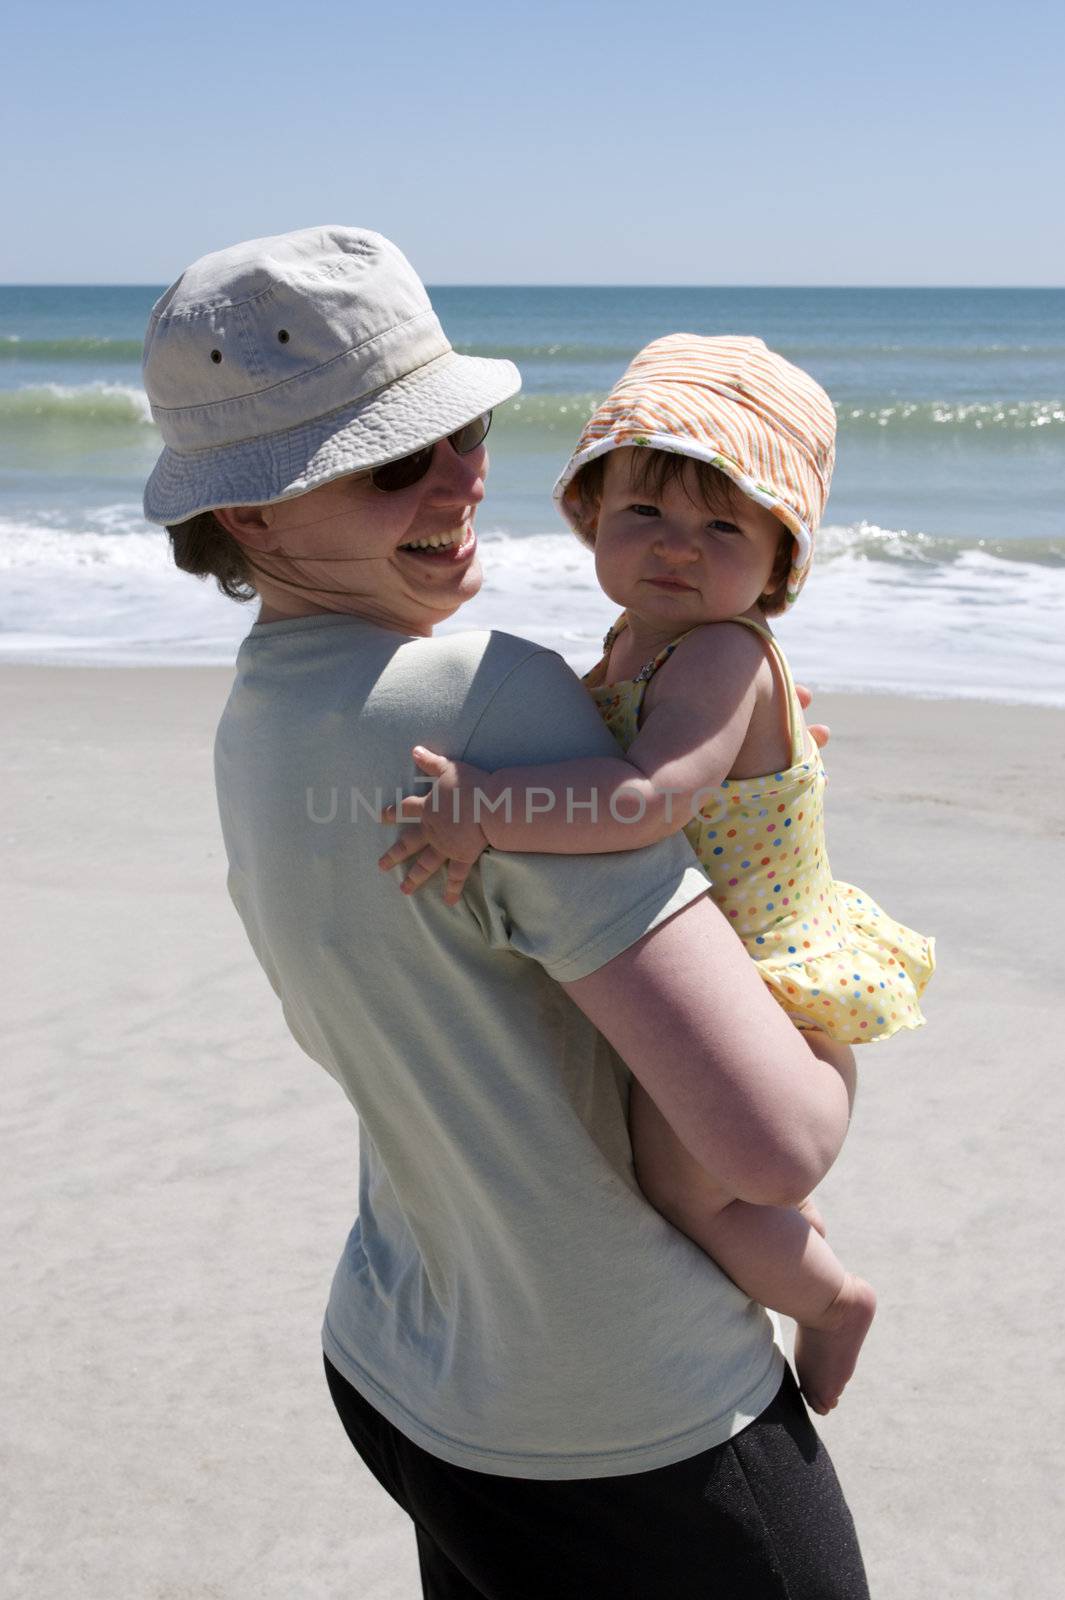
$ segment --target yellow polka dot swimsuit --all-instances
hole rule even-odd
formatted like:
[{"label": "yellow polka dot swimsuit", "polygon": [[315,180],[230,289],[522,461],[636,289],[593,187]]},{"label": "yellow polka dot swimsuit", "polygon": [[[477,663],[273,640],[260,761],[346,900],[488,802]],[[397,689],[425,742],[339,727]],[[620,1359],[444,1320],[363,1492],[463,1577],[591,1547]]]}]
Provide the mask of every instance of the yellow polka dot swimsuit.
[{"label": "yellow polka dot swimsuit", "polygon": [[[769,630],[746,618],[731,619],[757,632],[775,662],[787,694],[791,763],[787,770],[759,777],[725,780],[684,831],[711,880],[711,896],[740,936],[773,995],[801,1029],[820,1029],[837,1040],[852,1044],[882,1038],[924,1022],[917,1003],[934,969],[934,942],[893,920],[864,892],[831,876],[824,840],[823,797],[827,779],[818,749],[809,741],[786,660]],[[637,735],[647,683],[687,634],[671,642],[631,681],[602,685],[611,648],[625,617],[607,635],[604,658],[584,679],[608,728],[626,751]]]}]

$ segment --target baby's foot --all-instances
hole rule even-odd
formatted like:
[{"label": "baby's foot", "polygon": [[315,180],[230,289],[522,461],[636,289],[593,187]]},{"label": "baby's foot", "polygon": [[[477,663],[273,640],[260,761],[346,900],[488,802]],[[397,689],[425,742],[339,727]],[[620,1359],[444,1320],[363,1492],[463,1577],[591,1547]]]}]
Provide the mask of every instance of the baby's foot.
[{"label": "baby's foot", "polygon": [[816,1325],[805,1324],[798,1326],[795,1344],[795,1362],[800,1386],[807,1403],[814,1412],[824,1415],[836,1406],[844,1388],[854,1371],[862,1344],[875,1315],[876,1295],[870,1284],[847,1272],[838,1294]]}]

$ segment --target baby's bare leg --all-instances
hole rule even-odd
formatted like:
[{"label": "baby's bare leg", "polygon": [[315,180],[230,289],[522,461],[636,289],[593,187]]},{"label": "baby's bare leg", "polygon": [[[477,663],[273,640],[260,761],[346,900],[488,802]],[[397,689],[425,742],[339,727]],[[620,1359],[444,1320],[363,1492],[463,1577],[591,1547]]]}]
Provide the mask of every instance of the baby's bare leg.
[{"label": "baby's bare leg", "polygon": [[[853,1053],[848,1046],[837,1043],[819,1031],[804,1032],[804,1037],[811,1051],[836,1069],[843,1079],[848,1096],[849,1108],[853,1110],[856,1087],[856,1075]],[[813,1228],[824,1237],[826,1230],[823,1218],[812,1197],[807,1197],[798,1208]]]},{"label": "baby's bare leg", "polygon": [[845,1271],[824,1238],[798,1208],[754,1206],[734,1199],[693,1159],[645,1091],[633,1081],[630,1126],[638,1179],[648,1199],[673,1225],[693,1239],[752,1299],[794,1318],[799,1325],[796,1343],[796,1368],[810,1408],[823,1413],[833,1408],[852,1372],[875,1309],[875,1294],[869,1285]]},{"label": "baby's bare leg", "polygon": [[856,1072],[853,1051],[846,1045],[834,1040],[819,1030],[803,1030],[803,1037],[809,1049],[820,1059],[833,1066],[844,1082],[848,1097],[849,1107],[853,1111],[856,1089]]}]

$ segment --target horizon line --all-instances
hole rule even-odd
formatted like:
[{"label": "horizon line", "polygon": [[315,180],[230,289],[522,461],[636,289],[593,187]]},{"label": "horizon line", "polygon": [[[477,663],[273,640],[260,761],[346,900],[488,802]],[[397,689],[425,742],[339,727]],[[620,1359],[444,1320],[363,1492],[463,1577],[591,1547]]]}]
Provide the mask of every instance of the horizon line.
[{"label": "horizon line", "polygon": [[[1065,289],[1065,284],[991,283],[781,283],[581,282],[543,282],[535,283],[499,280],[491,282],[441,281],[426,282],[426,289],[595,289],[599,290],[662,289],[711,290],[800,290],[908,291],[971,290],[992,292],[1002,290],[1049,292]],[[95,280],[28,280],[0,282],[0,289],[43,288],[128,288],[165,289],[168,285],[162,282],[99,279]]]}]

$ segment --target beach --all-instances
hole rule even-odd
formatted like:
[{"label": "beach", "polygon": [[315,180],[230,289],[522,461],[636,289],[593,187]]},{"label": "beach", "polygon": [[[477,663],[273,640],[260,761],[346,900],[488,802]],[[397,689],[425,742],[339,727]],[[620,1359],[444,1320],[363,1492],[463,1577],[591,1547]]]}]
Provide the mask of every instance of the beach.
[{"label": "beach", "polygon": [[[356,1119],[336,1085],[295,1047],[228,899],[211,773],[211,740],[232,674],[216,667],[8,667],[1,668],[5,759],[3,899],[9,985],[4,1046],[6,1358],[3,1369],[5,1506],[0,1594],[84,1600],[406,1600],[419,1592],[410,1527],[352,1454],[322,1380],[319,1328],[332,1272],[356,1208]],[[818,1424],[852,1503],[876,1600],[1057,1595],[1065,1456],[1060,1353],[1061,1046],[1051,1000],[1061,990],[1053,921],[1065,868],[1065,711],[1051,707],[821,693],[813,712],[831,725],[829,835],[836,875],[863,885],[900,918],[937,937],[939,963],[922,1031],[862,1051],[856,1117],[844,1152],[818,1193],[841,1257],[878,1287],[881,1311],[839,1411]]]}]

